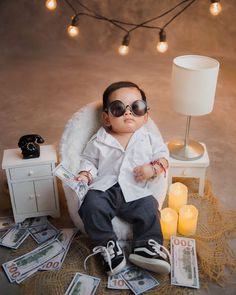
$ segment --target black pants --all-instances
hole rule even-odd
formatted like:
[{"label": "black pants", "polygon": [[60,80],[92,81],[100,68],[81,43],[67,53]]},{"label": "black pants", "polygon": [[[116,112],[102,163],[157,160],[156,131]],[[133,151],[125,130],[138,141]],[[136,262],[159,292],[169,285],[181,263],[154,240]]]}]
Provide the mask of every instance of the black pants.
[{"label": "black pants", "polygon": [[153,239],[162,245],[163,243],[163,238],[160,223],[160,213],[158,210],[158,202],[153,196],[149,196],[130,202],[125,202],[121,189],[118,183],[117,183],[105,192],[94,190],[89,190],[79,210],[79,214],[84,223],[85,229],[95,246],[98,245],[105,245],[111,239],[118,240],[112,226],[111,220],[116,216],[132,224],[133,226],[133,247],[144,245],[148,239]]}]

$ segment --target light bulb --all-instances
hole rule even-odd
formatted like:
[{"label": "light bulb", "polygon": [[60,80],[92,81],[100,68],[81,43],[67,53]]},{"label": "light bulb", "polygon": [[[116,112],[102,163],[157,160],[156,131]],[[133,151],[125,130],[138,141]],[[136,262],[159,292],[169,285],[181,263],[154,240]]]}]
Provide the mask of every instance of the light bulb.
[{"label": "light bulb", "polygon": [[120,45],[119,49],[118,50],[119,54],[123,56],[128,54],[129,50],[129,47],[125,45]]},{"label": "light bulb", "polygon": [[162,42],[159,41],[157,45],[157,48],[158,52],[163,53],[167,51],[168,47],[168,45],[166,41]]},{"label": "light bulb", "polygon": [[222,7],[220,3],[221,2],[216,1],[214,2],[212,2],[209,9],[210,13],[214,16],[215,16],[219,15],[222,9]]},{"label": "light bulb", "polygon": [[45,6],[46,4],[46,6],[49,10],[53,10],[56,9],[57,5],[57,1],[55,0],[47,0]]},{"label": "light bulb", "polygon": [[71,25],[67,28],[69,29],[67,30],[69,35],[72,37],[76,37],[79,33],[79,28],[75,26]]},{"label": "light bulb", "polygon": [[161,31],[159,33],[159,41],[157,45],[157,48],[158,52],[163,53],[167,51],[168,47],[168,45],[166,39],[166,34],[164,30],[165,29],[161,29]]},{"label": "light bulb", "polygon": [[118,50],[119,54],[123,56],[128,54],[129,50],[130,36],[128,32],[124,37],[122,43],[119,48]]},{"label": "light bulb", "polygon": [[79,19],[79,14],[77,14],[73,16],[72,19],[71,24],[68,28],[67,31],[68,29],[68,34],[72,37],[76,37],[79,33],[79,27],[78,29]]}]

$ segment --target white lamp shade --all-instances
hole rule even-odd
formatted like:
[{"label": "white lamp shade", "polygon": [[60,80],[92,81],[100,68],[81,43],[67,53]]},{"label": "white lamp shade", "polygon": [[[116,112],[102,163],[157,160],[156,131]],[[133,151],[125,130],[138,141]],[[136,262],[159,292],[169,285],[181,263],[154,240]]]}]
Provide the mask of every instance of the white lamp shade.
[{"label": "white lamp shade", "polygon": [[203,115],[207,114],[211,112],[213,108],[218,74],[219,70],[219,62],[212,58],[204,56],[194,55],[186,55],[177,57],[173,60],[172,75],[172,105],[175,111],[181,114],[189,116],[196,116]]}]

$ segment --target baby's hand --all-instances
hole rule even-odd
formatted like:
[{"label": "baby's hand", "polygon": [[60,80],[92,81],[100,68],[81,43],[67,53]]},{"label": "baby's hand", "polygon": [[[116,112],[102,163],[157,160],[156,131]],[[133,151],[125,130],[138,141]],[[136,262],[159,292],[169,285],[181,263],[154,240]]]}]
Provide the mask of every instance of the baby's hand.
[{"label": "baby's hand", "polygon": [[79,173],[75,178],[76,181],[82,181],[86,183],[87,185],[88,183],[88,178],[84,175],[82,174],[84,173]]},{"label": "baby's hand", "polygon": [[134,172],[134,176],[136,180],[136,181],[141,182],[147,181],[149,179],[153,177],[154,173],[152,166],[149,164],[145,164],[147,165],[139,166],[135,167],[133,171]]}]

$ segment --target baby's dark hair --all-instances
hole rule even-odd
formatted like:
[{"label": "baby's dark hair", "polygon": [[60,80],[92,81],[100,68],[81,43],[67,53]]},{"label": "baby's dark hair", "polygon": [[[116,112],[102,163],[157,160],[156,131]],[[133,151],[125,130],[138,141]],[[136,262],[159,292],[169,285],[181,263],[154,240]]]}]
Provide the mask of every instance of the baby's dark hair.
[{"label": "baby's dark hair", "polygon": [[139,88],[140,87],[136,84],[132,82],[126,81],[121,81],[113,83],[107,87],[103,94],[103,110],[105,110],[108,108],[109,102],[109,98],[112,92],[113,92],[121,88],[128,88],[132,87],[136,88],[140,91],[142,99],[143,100],[146,102],[146,96],[143,90]]}]

